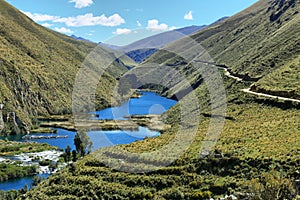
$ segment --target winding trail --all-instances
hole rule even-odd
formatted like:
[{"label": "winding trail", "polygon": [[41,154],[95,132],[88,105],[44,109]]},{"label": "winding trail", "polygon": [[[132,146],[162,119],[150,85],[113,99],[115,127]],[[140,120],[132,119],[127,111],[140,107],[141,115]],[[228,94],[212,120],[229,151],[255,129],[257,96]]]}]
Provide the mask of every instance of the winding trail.
[{"label": "winding trail", "polygon": [[235,76],[230,73],[227,68],[217,67],[224,70],[225,72],[225,76],[229,77],[238,81],[242,82],[243,80],[244,79]]},{"label": "winding trail", "polygon": [[250,88],[245,88],[247,89],[242,89],[241,91],[249,94],[253,94],[253,95],[266,97],[280,100],[289,101],[296,102],[300,103],[300,100],[289,98],[278,96],[268,94],[255,92],[251,91]]},{"label": "winding trail", "polygon": [[[261,97],[265,97],[275,99],[286,101],[288,101],[300,103],[300,100],[296,99],[279,96],[267,94],[266,93],[262,93],[251,91],[251,87],[249,88],[241,89],[242,92],[250,94]],[[228,77],[236,80],[240,82],[244,82],[244,80],[242,78],[235,76],[232,74],[230,72],[227,67],[222,67],[219,65],[215,63],[211,62],[203,61],[199,60],[195,60],[195,62],[199,62],[203,63],[207,65],[212,65],[218,68],[218,69],[222,69],[225,73],[223,74]]]}]

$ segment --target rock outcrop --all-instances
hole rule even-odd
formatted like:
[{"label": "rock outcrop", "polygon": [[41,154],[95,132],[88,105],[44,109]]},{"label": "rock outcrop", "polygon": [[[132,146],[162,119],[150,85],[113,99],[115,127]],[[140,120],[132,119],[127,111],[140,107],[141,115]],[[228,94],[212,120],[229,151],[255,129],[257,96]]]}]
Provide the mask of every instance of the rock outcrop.
[{"label": "rock outcrop", "polygon": [[7,118],[6,123],[9,130],[6,130],[10,132],[8,133],[15,134],[19,134],[21,131],[19,127],[20,127],[17,122],[16,119],[16,114],[15,112],[11,112],[7,114]]}]

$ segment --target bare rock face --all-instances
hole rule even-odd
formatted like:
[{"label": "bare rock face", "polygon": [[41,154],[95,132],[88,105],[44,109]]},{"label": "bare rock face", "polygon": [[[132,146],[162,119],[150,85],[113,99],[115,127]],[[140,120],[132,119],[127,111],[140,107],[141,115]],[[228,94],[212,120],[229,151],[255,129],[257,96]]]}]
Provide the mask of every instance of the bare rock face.
[{"label": "bare rock face", "polygon": [[[0,104],[0,135],[4,134],[5,135],[14,135],[19,134],[22,132],[28,132],[30,128],[18,118],[15,112],[2,113],[5,111],[3,111],[4,105],[2,104]],[[4,117],[5,115],[5,119]]]},{"label": "bare rock face", "polygon": [[272,10],[272,13],[270,17],[270,20],[273,22],[279,19],[283,13],[285,13],[290,7],[294,7],[296,4],[296,0],[277,0],[272,3],[272,4],[268,9],[268,11]]},{"label": "bare rock face", "polygon": [[2,110],[4,106],[3,104],[0,104],[0,133],[4,128],[4,124]]},{"label": "bare rock face", "polygon": [[6,122],[8,127],[8,131],[13,134],[19,134],[21,131],[18,124],[16,120],[17,119],[16,117],[16,113],[14,112],[10,112],[7,114],[7,118]]}]

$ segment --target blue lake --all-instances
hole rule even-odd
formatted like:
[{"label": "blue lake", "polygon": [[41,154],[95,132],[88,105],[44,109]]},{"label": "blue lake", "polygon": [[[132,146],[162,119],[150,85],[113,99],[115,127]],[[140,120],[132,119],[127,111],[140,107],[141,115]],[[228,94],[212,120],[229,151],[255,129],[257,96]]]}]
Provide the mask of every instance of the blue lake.
[{"label": "blue lake", "polygon": [[134,98],[130,99],[121,105],[121,106],[104,109],[100,111],[97,111],[94,113],[99,115],[99,119],[124,119],[124,115],[125,116],[136,114],[161,114],[168,110],[169,110],[169,108],[176,104],[177,101],[165,98],[160,96],[155,93],[151,92],[142,92],[141,91],[142,95],[140,98]]},{"label": "blue lake", "polygon": [[[177,103],[177,101],[165,98],[160,96],[155,93],[151,92],[141,92],[142,96],[139,98],[130,99],[121,105],[121,106],[104,109],[100,111],[95,112],[99,117],[99,119],[126,119],[125,116],[136,114],[161,114],[168,110]],[[93,150],[103,147],[121,144],[126,144],[131,143],[135,141],[144,139],[146,137],[155,137],[160,135],[160,132],[151,131],[144,127],[139,127],[139,131],[125,131],[121,130],[111,131],[91,131],[87,133],[93,143],[92,151]],[[72,150],[76,149],[75,148],[74,143],[75,132],[65,130],[61,129],[57,129],[58,132],[57,135],[67,135],[67,138],[51,139],[44,139],[28,140],[31,141],[35,141],[39,143],[47,143],[53,146],[56,146],[64,150],[69,144]],[[0,190],[15,190],[23,188],[26,183],[29,187],[33,177],[28,177],[24,178],[0,183]],[[7,139],[17,141],[27,141],[22,138],[23,134],[18,136],[13,136],[7,137]],[[48,134],[34,134],[37,135],[50,135]]]},{"label": "blue lake", "polygon": [[[18,179],[9,180],[5,182],[0,183],[0,190],[8,191],[9,190],[18,190],[23,189],[27,184],[28,189],[30,189],[33,177],[31,176],[27,177],[25,177]],[[48,174],[39,174],[36,176],[44,177],[42,178],[46,178],[50,175]]]}]

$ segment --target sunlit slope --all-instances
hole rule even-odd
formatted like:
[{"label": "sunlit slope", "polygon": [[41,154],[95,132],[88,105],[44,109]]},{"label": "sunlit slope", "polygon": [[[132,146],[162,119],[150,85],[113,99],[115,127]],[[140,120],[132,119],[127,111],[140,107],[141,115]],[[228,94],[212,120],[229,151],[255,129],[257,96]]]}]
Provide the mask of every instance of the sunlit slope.
[{"label": "sunlit slope", "polygon": [[[17,121],[19,125],[28,128],[30,127],[30,119],[38,115],[71,113],[71,95],[76,74],[86,57],[97,45],[87,42],[79,41],[40,26],[35,23],[22,13],[2,0],[0,2],[0,84],[1,88],[0,93],[0,103],[4,105],[4,116],[9,112],[16,112]],[[105,103],[97,107],[109,106],[111,98],[110,93],[116,83],[115,78],[108,74],[102,78],[98,88],[98,94]],[[115,62],[110,67],[110,73],[114,76],[118,76],[128,70],[121,61]],[[111,55],[112,62],[115,58]]]},{"label": "sunlit slope", "polygon": [[[125,151],[117,151],[113,148],[104,148],[89,155],[62,171],[54,175],[33,190],[27,193],[27,199],[72,199],[83,198],[90,199],[204,199],[218,199],[232,193],[240,199],[293,199],[299,193],[296,189],[299,185],[300,148],[299,126],[300,122],[299,104],[295,103],[253,96],[244,93],[240,90],[248,87],[253,83],[238,81],[222,75],[223,84],[216,84],[216,90],[209,91],[209,83],[215,82],[207,75],[213,75],[217,66],[196,62],[190,62],[195,58],[202,61],[225,64],[236,72],[243,74],[249,73],[252,77],[263,77],[257,84],[265,84],[274,77],[279,77],[268,84],[273,88],[286,89],[285,80],[289,85],[289,79],[293,80],[291,86],[297,88],[298,70],[293,66],[298,64],[296,40],[284,46],[276,35],[285,32],[284,24],[288,24],[295,20],[298,14],[289,15],[298,9],[298,1],[261,1],[235,16],[208,29],[201,31],[192,37],[202,44],[203,49],[191,41],[182,40],[172,44],[163,51],[159,51],[142,65],[131,71],[126,75],[136,78],[131,82],[135,87],[148,82],[147,88],[154,89],[170,97],[181,97],[179,103],[163,115],[165,122],[172,127],[157,138],[149,138],[119,147]],[[213,119],[225,119],[225,124],[215,145],[208,155],[202,153],[203,143],[206,139],[209,128],[217,124],[211,124]],[[164,151],[166,146],[173,141],[179,148],[185,139],[192,134],[187,131],[177,132],[181,126],[194,126],[195,119],[199,119],[199,125],[190,146],[178,154],[175,147]],[[255,27],[263,28],[261,24],[265,25],[279,42],[280,50],[273,48],[270,55],[269,49],[261,50],[256,54],[252,52],[265,39],[264,46],[271,48],[274,42],[268,34],[262,35]],[[214,111],[219,109],[222,104],[213,104],[211,99],[223,95],[222,86],[226,92],[226,99],[227,109],[223,115],[213,115]],[[230,35],[241,26],[250,26],[237,35],[237,40],[241,40],[238,45],[237,41],[228,44],[234,37]],[[190,108],[190,103],[181,108],[187,98],[199,104],[200,111]],[[149,170],[167,163],[169,155],[176,160],[170,164],[155,171]],[[147,156],[143,153],[157,152],[162,153],[157,156]],[[278,62],[271,66],[272,56],[278,56]],[[113,169],[107,166],[107,162],[114,164],[121,170]],[[151,171],[144,173],[127,173],[132,170]],[[240,64],[245,62],[246,58],[251,58],[250,66]],[[182,121],[182,109],[187,110],[184,116],[188,120]],[[247,44],[246,38],[254,37],[258,34],[257,41],[250,39]],[[181,80],[172,69],[185,77]],[[254,61],[266,62],[266,66],[260,65]],[[288,15],[290,16],[290,22],[282,20]],[[293,30],[289,29],[295,38],[299,37]],[[144,168],[140,168],[140,163],[148,163]],[[234,45],[241,50],[235,50],[231,45]],[[194,90],[187,90],[191,85]],[[135,153],[128,156],[127,152]],[[184,137],[178,138],[178,134]]]},{"label": "sunlit slope", "polygon": [[[300,13],[299,15],[300,5],[299,1],[293,0],[287,0],[266,1],[262,0],[245,10],[213,26],[200,31],[191,37],[196,41],[208,52],[211,57],[211,61],[221,65],[225,65],[230,68],[235,73],[257,79],[261,78],[267,75],[272,82],[274,88],[270,88],[270,85],[265,85],[261,82],[260,87],[267,91],[277,90],[275,85],[287,85],[279,91],[297,91],[296,82],[297,84],[297,76],[291,76],[287,79],[283,76],[271,77],[275,70],[283,71],[286,66],[299,56],[300,52]],[[150,62],[156,62],[173,65],[182,65],[176,56],[172,55],[172,53],[160,51],[147,60]],[[296,69],[300,68],[297,62],[294,64]],[[190,51],[183,46],[182,51]],[[181,43],[177,41],[177,47]],[[194,52],[191,48],[190,53]]]}]

